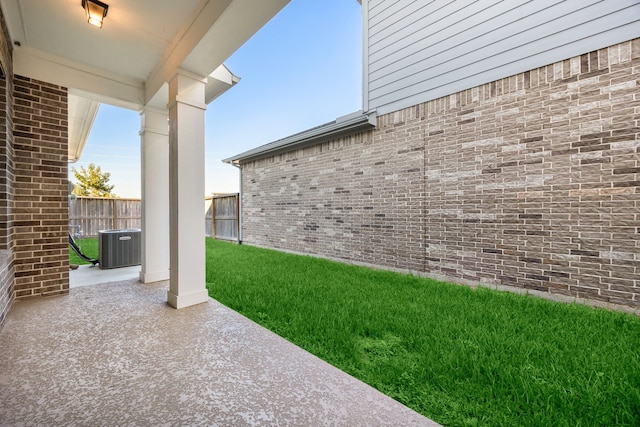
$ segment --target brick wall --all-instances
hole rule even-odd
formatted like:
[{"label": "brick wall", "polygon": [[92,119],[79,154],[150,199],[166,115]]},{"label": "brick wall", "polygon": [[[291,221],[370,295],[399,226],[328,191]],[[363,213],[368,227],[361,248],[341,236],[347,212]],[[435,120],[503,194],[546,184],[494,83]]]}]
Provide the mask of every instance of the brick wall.
[{"label": "brick wall", "polygon": [[14,278],[12,249],[13,243],[11,226],[12,222],[13,178],[13,168],[12,99],[12,79],[8,76],[1,76],[0,81],[0,324],[1,326],[14,300],[13,276]]},{"label": "brick wall", "polygon": [[12,229],[13,177],[13,77],[12,57],[10,40],[2,12],[0,10],[0,326],[2,325],[14,300],[13,237]]},{"label": "brick wall", "polygon": [[16,298],[38,295],[52,295],[68,292],[69,280],[69,263],[67,243],[68,221],[68,180],[67,162],[68,126],[67,93],[65,88],[15,75],[14,125],[15,173],[14,196],[15,285]]},{"label": "brick wall", "polygon": [[0,250],[12,250],[12,217],[14,170],[13,127],[13,81],[11,77],[3,75],[0,79],[0,117],[2,117],[0,125]]},{"label": "brick wall", "polygon": [[0,258],[0,328],[1,328],[8,313],[15,299],[15,295],[13,287],[14,275],[13,263],[11,257],[5,257]]},{"label": "brick wall", "polygon": [[243,164],[243,239],[246,243],[395,268],[411,270],[464,283],[475,283],[640,308],[640,93],[638,89],[640,70],[640,40],[633,40],[379,117],[376,130]]}]

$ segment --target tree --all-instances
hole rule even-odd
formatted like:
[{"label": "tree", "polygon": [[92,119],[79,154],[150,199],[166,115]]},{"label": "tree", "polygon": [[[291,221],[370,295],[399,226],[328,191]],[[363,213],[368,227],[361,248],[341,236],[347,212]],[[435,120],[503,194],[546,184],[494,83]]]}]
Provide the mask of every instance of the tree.
[{"label": "tree", "polygon": [[102,172],[100,166],[96,166],[94,163],[90,163],[87,168],[81,166],[79,171],[75,168],[71,168],[77,181],[77,182],[72,193],[77,196],[104,197],[117,197],[112,192],[114,185],[110,185],[108,184],[111,173],[106,172]]}]

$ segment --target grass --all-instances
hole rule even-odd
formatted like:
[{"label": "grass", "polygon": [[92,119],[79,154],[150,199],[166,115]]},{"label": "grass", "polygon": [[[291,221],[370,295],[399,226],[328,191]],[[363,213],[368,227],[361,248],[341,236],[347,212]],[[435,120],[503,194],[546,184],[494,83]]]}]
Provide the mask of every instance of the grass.
[{"label": "grass", "polygon": [[[98,259],[98,238],[82,238],[80,244],[80,248],[83,253],[87,256],[93,259]],[[88,262],[83,260],[75,254],[75,252],[69,247],[69,252],[70,264],[80,265],[91,264]]]},{"label": "grass", "polygon": [[212,297],[305,349],[439,423],[450,426],[603,426],[640,425],[640,317],[583,306],[556,303],[532,297],[442,283],[413,276],[346,265],[325,260],[207,239],[207,286]]}]

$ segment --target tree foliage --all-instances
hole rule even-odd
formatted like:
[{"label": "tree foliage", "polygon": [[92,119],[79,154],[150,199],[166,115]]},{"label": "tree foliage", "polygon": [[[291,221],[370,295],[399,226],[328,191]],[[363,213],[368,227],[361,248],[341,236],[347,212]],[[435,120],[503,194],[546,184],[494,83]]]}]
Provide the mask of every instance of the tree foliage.
[{"label": "tree foliage", "polygon": [[110,173],[108,172],[102,172],[101,167],[97,166],[93,163],[90,163],[87,168],[81,165],[80,170],[72,168],[76,181],[75,187],[72,193],[77,196],[104,197],[117,197],[112,192],[114,185],[109,185]]}]

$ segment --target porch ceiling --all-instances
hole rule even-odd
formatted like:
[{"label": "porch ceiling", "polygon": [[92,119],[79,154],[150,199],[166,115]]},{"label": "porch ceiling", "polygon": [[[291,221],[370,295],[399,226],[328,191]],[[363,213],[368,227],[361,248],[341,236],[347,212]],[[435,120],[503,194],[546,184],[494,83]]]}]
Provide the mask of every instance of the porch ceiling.
[{"label": "porch ceiling", "polygon": [[[166,83],[179,69],[209,79],[207,94],[218,94],[222,92],[219,74],[210,76],[235,51],[281,9],[287,4],[290,0],[268,0],[257,2],[250,0],[108,0],[109,10],[102,29],[87,24],[80,0],[0,0],[0,4],[14,45],[14,73],[67,87],[74,96],[137,110],[146,105],[164,108],[167,102]],[[73,129],[78,124],[92,123],[91,108],[86,117],[79,117],[83,106],[70,107],[75,110],[75,116],[70,118],[70,134],[86,136],[85,129]]]},{"label": "porch ceiling", "polygon": [[170,45],[180,29],[200,1],[196,0],[164,0],[142,1],[108,0],[109,10],[102,30],[86,24],[85,13],[80,0],[2,0],[3,10],[7,16],[7,23],[13,41],[30,48],[72,61],[85,64],[121,76],[144,81]]}]

